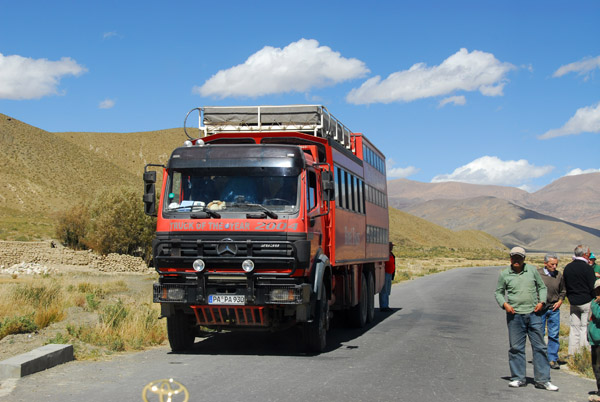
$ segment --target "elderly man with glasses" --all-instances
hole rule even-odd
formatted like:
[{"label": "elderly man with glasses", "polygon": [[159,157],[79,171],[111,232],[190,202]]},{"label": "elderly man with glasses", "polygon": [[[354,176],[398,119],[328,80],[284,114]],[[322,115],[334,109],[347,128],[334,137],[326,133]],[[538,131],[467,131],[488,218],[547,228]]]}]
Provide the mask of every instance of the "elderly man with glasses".
[{"label": "elderly man with glasses", "polygon": [[543,330],[547,325],[548,337],[547,352],[551,369],[561,369],[558,360],[559,341],[560,319],[560,308],[566,295],[566,292],[563,275],[557,270],[558,262],[558,258],[556,254],[549,253],[544,256],[544,267],[538,269],[538,272],[543,280],[547,288],[547,298],[542,319]]}]

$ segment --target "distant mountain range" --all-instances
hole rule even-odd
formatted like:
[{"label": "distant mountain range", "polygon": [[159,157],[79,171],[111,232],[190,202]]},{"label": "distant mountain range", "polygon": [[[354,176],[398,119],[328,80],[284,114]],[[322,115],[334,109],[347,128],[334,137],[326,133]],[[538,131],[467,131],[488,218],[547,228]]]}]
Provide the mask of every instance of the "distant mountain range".
[{"label": "distant mountain range", "polygon": [[600,253],[600,172],[581,175],[563,177],[534,193],[510,187],[471,184],[455,182],[433,183],[424,183],[403,179],[392,180],[388,182],[389,205],[453,230],[463,230],[472,229],[481,230],[494,236],[508,247],[520,245],[532,251],[572,252],[574,246],[585,242]]}]

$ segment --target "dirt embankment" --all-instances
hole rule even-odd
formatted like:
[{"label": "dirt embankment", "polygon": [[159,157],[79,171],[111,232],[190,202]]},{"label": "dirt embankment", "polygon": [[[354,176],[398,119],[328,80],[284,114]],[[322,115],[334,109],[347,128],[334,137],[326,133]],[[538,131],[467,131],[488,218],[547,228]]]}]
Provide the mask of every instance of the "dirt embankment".
[{"label": "dirt embankment", "polygon": [[141,258],[127,255],[111,254],[104,256],[98,255],[90,250],[82,251],[77,251],[64,247],[55,241],[33,242],[0,241],[0,272],[10,273],[9,269],[26,269],[34,263],[44,267],[65,266],[74,266],[104,272],[122,272],[145,273],[152,272]]}]

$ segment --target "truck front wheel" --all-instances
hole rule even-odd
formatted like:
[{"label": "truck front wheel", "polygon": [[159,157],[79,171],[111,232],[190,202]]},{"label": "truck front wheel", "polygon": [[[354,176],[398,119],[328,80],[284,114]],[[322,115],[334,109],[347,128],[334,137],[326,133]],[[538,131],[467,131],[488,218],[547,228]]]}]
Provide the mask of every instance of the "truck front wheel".
[{"label": "truck front wheel", "polygon": [[193,347],[195,338],[195,328],[194,330],[195,321],[193,316],[185,314],[181,311],[177,311],[172,315],[167,317],[167,332],[170,345],[173,352],[178,352],[188,350]]},{"label": "truck front wheel", "polygon": [[320,290],[320,300],[316,300],[317,304],[315,310],[315,316],[312,322],[305,324],[305,340],[308,352],[322,353],[326,347],[327,338],[326,334],[329,326],[329,306],[327,297],[325,293],[325,286],[322,286]]}]

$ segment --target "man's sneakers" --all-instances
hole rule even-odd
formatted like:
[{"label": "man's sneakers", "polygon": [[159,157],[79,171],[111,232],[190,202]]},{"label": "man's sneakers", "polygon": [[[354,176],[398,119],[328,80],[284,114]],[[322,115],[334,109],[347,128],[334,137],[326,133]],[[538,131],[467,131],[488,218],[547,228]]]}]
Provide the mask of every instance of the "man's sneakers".
[{"label": "man's sneakers", "polygon": [[560,388],[554,385],[551,382],[547,381],[549,382],[539,383],[535,383],[535,387],[537,388],[544,389],[550,391],[558,391],[559,389]]},{"label": "man's sneakers", "polygon": [[[535,387],[540,389],[544,389],[550,391],[558,391],[559,389],[560,388],[554,385],[550,382],[545,382],[543,383],[535,383]],[[509,387],[515,388],[524,387],[526,386],[526,381],[522,380],[514,380],[508,383]]]},{"label": "man's sneakers", "polygon": [[560,369],[560,364],[556,361],[551,361],[550,364],[550,368],[553,369],[558,369],[556,370]]}]

